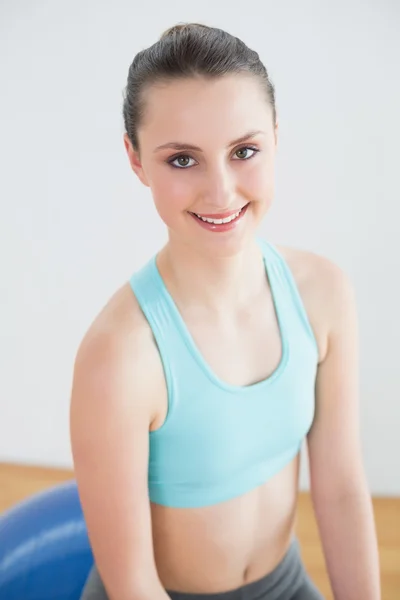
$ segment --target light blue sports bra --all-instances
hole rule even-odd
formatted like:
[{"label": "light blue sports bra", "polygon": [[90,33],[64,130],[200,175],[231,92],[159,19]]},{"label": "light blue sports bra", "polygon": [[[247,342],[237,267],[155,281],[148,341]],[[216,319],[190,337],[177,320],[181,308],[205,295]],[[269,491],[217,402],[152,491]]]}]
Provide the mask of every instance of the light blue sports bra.
[{"label": "light blue sports bra", "polygon": [[155,503],[172,507],[198,507],[216,504],[245,493],[262,484],[278,472],[297,455],[314,418],[314,391],[318,357],[317,344],[293,277],[286,262],[275,246],[258,238],[262,251],[280,328],[282,345],[282,355],[279,365],[272,375],[263,381],[244,387],[227,384],[216,376],[202,357],[161,277],[156,264],[156,255],[129,279],[132,289],[151,328],[159,350],[164,369],[168,393],[168,411],[166,419],[158,430],[150,432],[148,483],[150,500]]}]

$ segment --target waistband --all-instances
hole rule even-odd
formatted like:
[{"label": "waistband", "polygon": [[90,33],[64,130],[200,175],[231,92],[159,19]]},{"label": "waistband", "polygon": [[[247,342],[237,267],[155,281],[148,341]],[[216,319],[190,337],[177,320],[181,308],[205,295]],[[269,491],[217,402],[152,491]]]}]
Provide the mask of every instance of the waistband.
[{"label": "waistband", "polygon": [[219,593],[208,594],[188,593],[165,590],[172,600],[290,600],[303,582],[306,574],[301,558],[300,547],[298,540],[294,538],[287,552],[281,561],[274,570],[262,578],[233,590]]}]

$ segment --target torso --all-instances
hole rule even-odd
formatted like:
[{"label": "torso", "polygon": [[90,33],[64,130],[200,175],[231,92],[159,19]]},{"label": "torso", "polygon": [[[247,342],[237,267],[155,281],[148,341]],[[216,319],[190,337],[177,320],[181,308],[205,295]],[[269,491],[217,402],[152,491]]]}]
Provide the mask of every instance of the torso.
[{"label": "torso", "polygon": [[[298,490],[299,460],[298,455],[291,463],[266,483],[246,494],[223,503],[198,509],[180,509],[151,504],[154,551],[158,574],[165,589],[193,593],[216,593],[236,588],[261,578],[275,568],[288,548],[294,531]],[[189,314],[182,315],[201,353],[215,373],[226,382],[238,385],[247,385],[269,377],[278,366],[282,349],[279,330],[270,293],[266,285],[266,291],[247,314],[241,314],[236,323],[219,324],[191,319]],[[326,336],[323,313],[316,283],[315,269],[317,258],[310,253],[279,247],[280,250],[292,271],[317,341],[321,361],[326,350]],[[159,381],[159,391],[152,407],[153,418],[150,429],[155,431],[163,422],[167,412],[167,393],[161,361],[155,343],[148,372]],[[132,306],[131,293],[127,286],[120,293],[130,299],[121,304]],[[143,315],[143,327],[149,327]]]}]

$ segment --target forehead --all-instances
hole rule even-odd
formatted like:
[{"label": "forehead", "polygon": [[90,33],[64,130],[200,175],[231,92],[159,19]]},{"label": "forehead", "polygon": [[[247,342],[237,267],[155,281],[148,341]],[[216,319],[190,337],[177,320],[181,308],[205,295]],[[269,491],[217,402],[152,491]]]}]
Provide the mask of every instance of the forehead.
[{"label": "forehead", "polygon": [[246,131],[256,130],[273,131],[272,111],[261,83],[254,76],[244,75],[232,75],[215,79],[195,78],[176,80],[162,84],[151,85],[144,96],[145,108],[144,120],[139,132],[144,141],[148,140],[152,143],[161,143],[172,140],[205,145],[210,139],[225,144],[227,140],[239,137]]}]

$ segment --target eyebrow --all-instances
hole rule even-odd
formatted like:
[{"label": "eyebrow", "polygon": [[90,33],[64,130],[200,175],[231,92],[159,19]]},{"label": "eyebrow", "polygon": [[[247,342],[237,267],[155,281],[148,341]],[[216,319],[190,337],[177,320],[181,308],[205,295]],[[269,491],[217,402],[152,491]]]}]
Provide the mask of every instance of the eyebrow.
[{"label": "eyebrow", "polygon": [[[175,142],[173,141],[159,146],[155,148],[154,153],[164,149],[169,148],[174,149],[179,151],[186,150],[190,150],[202,152],[201,148],[197,146],[180,142]],[[239,138],[234,140],[228,144],[227,148],[239,144],[260,134],[265,134],[265,132],[260,130],[254,130],[247,133]]]}]

